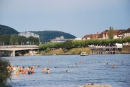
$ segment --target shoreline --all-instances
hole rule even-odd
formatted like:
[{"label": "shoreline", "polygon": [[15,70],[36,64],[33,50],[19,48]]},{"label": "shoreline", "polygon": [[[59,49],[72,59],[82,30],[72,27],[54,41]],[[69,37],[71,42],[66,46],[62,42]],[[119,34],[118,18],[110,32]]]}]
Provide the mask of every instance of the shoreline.
[{"label": "shoreline", "polygon": [[[63,55],[79,55],[80,57],[80,54],[37,54],[33,55],[20,55],[23,56],[50,56]],[[89,54],[86,56],[93,55],[117,55],[115,54]],[[119,54],[123,54],[121,55],[126,54],[130,54],[130,53],[117,53]],[[9,56],[0,56],[3,57],[11,57]],[[17,57],[21,57],[19,56],[14,56]]]},{"label": "shoreline", "polygon": [[111,85],[105,84],[97,84],[91,83],[87,83],[87,84],[80,86],[77,87],[113,87]]}]

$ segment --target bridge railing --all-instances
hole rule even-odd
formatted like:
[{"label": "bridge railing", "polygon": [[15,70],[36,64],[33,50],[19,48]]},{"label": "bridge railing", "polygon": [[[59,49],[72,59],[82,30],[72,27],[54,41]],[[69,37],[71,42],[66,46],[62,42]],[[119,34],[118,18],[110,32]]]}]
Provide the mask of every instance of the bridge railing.
[{"label": "bridge railing", "polygon": [[91,49],[95,49],[106,48],[117,48],[117,46],[101,46],[89,45],[90,50]]},{"label": "bridge railing", "polygon": [[0,46],[0,48],[19,48],[28,47],[26,48],[31,47],[40,47],[36,45],[3,45],[5,46]]}]

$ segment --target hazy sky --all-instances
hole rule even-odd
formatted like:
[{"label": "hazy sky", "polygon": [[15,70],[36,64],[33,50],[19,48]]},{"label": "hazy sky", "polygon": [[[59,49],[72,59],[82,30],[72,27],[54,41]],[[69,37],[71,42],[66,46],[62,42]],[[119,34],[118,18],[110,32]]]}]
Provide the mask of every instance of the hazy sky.
[{"label": "hazy sky", "polygon": [[9,26],[15,29],[20,32],[27,31],[35,31],[54,30],[61,31],[72,34],[73,35],[77,37],[82,37],[87,34],[101,33],[103,31],[107,29],[111,26],[115,29],[128,29],[130,26],[130,0],[0,0],[0,24]]}]

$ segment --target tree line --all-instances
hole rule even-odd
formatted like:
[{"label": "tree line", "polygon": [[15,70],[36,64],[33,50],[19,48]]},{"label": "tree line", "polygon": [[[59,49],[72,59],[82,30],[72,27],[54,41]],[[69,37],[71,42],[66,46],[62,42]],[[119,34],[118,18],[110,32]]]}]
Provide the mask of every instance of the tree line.
[{"label": "tree line", "polygon": [[101,39],[103,40],[97,39],[83,40],[68,40],[64,42],[50,43],[52,42],[48,43],[50,42],[44,44],[40,44],[39,49],[42,50],[46,50],[48,48],[53,48],[58,49],[56,48],[68,49],[82,47],[88,47],[90,45],[98,45],[98,46],[102,45],[106,46],[105,45],[109,46],[107,45],[114,45],[116,43],[123,43],[130,42],[130,37],[126,37],[122,39],[121,38],[115,39]]},{"label": "tree line", "polygon": [[1,35],[0,38],[0,45],[39,45],[39,38],[38,38],[31,36],[27,38],[28,37],[23,36],[19,36],[16,34],[3,34],[5,35]]},{"label": "tree line", "polygon": [[97,39],[83,40],[68,40],[65,42],[58,43],[60,42],[56,43],[49,43],[41,44],[39,47],[40,50],[47,50],[51,48],[51,49],[54,48],[52,49],[56,48],[54,49],[61,48],[66,50],[67,48],[67,50],[73,48],[84,47],[88,47],[90,45],[99,45],[97,46],[102,45],[106,46],[105,45],[107,46],[110,45],[114,45],[116,43],[123,43],[130,42],[130,37],[121,38],[115,39],[113,39],[114,35],[114,31],[113,27],[110,27],[109,30],[108,35],[108,39],[103,39],[99,40],[101,39]]}]

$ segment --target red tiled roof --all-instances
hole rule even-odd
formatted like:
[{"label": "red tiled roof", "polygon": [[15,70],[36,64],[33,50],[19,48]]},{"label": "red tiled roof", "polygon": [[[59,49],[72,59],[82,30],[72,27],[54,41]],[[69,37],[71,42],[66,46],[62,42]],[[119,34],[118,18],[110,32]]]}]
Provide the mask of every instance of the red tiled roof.
[{"label": "red tiled roof", "polygon": [[89,38],[94,39],[98,37],[98,33],[96,34],[92,34],[86,35],[82,38],[87,38],[85,39]]},{"label": "red tiled roof", "polygon": [[[97,38],[102,38],[104,34],[106,36],[107,36],[109,32],[109,30],[106,30],[104,31],[99,34],[98,33],[96,34],[89,34],[84,36],[83,38],[87,38],[85,39],[90,38],[92,39]],[[123,33],[126,32],[130,32],[130,28],[126,30],[121,29],[119,30],[114,30],[114,35],[118,35]]]},{"label": "red tiled roof", "polygon": [[129,28],[123,33],[130,33],[130,28]]}]

